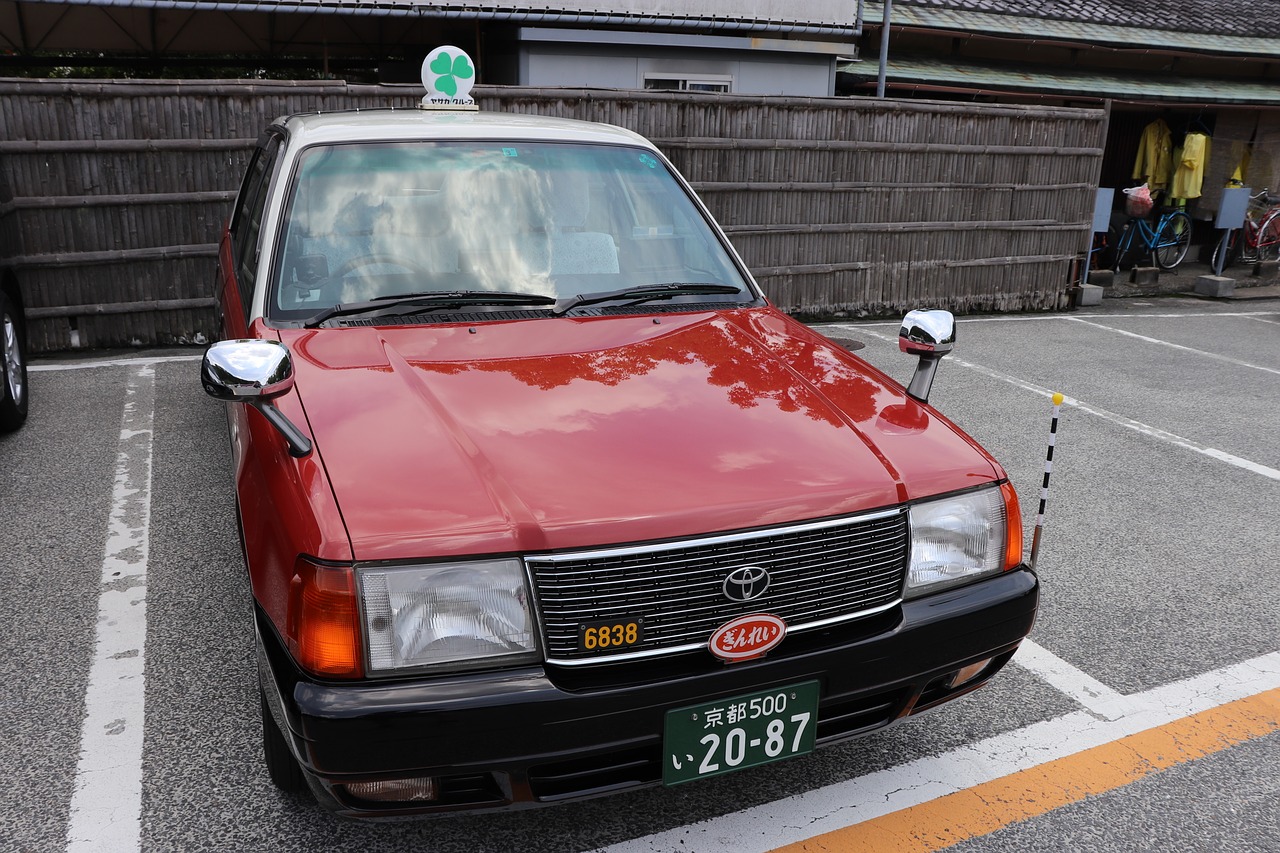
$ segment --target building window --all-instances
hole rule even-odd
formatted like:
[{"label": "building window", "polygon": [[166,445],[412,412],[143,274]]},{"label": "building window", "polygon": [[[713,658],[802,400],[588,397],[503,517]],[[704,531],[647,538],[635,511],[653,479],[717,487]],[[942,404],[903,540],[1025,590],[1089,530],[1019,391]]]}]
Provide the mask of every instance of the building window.
[{"label": "building window", "polygon": [[730,92],[732,85],[732,77],[727,75],[706,75],[690,76],[670,74],[644,74],[644,89],[713,92]]}]

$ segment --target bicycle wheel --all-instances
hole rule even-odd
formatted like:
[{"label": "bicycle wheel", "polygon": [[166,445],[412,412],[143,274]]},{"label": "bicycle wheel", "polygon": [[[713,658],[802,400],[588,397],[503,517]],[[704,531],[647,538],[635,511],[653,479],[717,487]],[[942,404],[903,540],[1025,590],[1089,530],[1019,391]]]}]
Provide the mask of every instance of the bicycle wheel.
[{"label": "bicycle wheel", "polygon": [[1245,264],[1255,264],[1259,260],[1256,239],[1258,235],[1258,225],[1250,219],[1245,224],[1241,232],[1242,236],[1239,242],[1239,251],[1238,260]]},{"label": "bicycle wheel", "polygon": [[1192,229],[1192,222],[1188,214],[1176,210],[1163,220],[1158,232],[1153,252],[1157,266],[1163,270],[1172,270],[1180,264],[1187,254],[1190,244]]},{"label": "bicycle wheel", "polygon": [[1224,270],[1239,259],[1242,241],[1240,229],[1233,229],[1228,233],[1225,256],[1219,267],[1219,259],[1223,252],[1223,243],[1220,237],[1214,244],[1209,261],[1212,269],[1216,270],[1220,269]]},{"label": "bicycle wheel", "polygon": [[1117,231],[1113,225],[1108,231],[1108,241],[1113,248],[1110,260],[1110,268],[1115,272],[1132,267],[1135,261],[1134,242],[1142,243],[1140,235],[1135,240],[1136,223],[1131,221],[1126,223]]},{"label": "bicycle wheel", "polygon": [[1272,214],[1260,224],[1257,241],[1257,261],[1263,261],[1276,260],[1280,255],[1280,214]]}]

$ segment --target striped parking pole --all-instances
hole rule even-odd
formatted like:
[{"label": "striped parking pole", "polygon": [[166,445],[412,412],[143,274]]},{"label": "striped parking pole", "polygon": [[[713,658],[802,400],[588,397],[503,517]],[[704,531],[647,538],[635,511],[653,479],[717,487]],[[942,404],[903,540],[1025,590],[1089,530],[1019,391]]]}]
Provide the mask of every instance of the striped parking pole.
[{"label": "striped parking pole", "polygon": [[1052,398],[1053,408],[1049,442],[1042,485],[1038,512],[1033,537],[1030,560],[1030,565],[1033,570],[1036,566],[1044,523],[1044,518],[1053,460],[1060,409],[1065,399],[1063,394],[1055,392]]}]

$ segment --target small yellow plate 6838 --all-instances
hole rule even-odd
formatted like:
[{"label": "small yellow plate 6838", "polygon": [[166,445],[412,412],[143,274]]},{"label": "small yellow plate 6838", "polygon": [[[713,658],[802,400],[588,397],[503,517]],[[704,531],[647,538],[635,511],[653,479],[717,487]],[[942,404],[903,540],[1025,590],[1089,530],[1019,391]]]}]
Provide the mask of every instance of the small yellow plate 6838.
[{"label": "small yellow plate 6838", "polygon": [[638,645],[643,639],[643,620],[639,618],[600,620],[579,624],[579,650],[589,652],[604,653],[621,650]]}]

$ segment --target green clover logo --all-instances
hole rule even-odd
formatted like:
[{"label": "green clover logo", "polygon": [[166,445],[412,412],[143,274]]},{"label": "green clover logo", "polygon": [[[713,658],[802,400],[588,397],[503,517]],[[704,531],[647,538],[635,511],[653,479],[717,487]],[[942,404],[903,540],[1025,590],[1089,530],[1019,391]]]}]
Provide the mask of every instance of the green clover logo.
[{"label": "green clover logo", "polygon": [[437,90],[451,97],[456,97],[458,92],[458,80],[470,80],[474,75],[474,70],[467,56],[463,54],[456,56],[452,56],[448,53],[440,53],[429,65],[430,71],[436,75],[435,86]]}]

